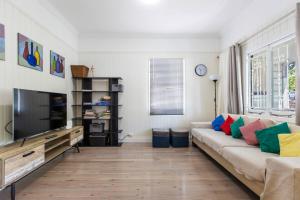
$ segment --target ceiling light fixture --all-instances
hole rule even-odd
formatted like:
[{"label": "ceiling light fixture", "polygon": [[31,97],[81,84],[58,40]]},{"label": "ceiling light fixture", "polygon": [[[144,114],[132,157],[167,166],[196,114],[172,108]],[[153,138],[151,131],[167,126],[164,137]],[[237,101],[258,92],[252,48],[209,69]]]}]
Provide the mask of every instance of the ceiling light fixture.
[{"label": "ceiling light fixture", "polygon": [[153,5],[158,3],[161,1],[159,0],[141,0],[142,2],[149,5]]}]

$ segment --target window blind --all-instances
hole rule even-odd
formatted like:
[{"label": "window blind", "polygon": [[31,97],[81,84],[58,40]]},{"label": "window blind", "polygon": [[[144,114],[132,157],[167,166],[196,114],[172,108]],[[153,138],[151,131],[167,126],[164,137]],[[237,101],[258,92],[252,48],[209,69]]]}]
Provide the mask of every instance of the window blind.
[{"label": "window blind", "polygon": [[184,115],[184,60],[177,58],[154,58],[150,60],[150,115]]}]

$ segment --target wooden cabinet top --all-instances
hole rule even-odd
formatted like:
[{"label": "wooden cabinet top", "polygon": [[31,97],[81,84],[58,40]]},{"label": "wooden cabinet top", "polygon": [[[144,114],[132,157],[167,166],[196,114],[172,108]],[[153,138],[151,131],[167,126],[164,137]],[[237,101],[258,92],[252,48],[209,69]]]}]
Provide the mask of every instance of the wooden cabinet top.
[{"label": "wooden cabinet top", "polygon": [[[75,127],[68,129],[56,131],[51,131],[47,133],[41,135],[27,140],[26,141],[22,147],[21,145],[22,141],[18,141],[13,143],[6,146],[0,147],[0,159],[2,160],[6,159],[15,155],[17,155],[30,150],[36,147],[47,143],[65,135],[70,134],[70,133],[79,129],[84,128],[81,126],[75,126]],[[46,138],[51,135],[56,135],[55,137],[48,139]]]}]

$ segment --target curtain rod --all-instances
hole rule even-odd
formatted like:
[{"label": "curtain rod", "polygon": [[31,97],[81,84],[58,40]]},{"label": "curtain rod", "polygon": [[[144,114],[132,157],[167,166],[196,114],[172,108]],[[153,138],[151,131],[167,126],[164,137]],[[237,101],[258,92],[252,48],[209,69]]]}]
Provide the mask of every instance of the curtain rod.
[{"label": "curtain rod", "polygon": [[279,22],[285,18],[295,13],[296,13],[296,9],[293,9],[293,10],[289,12],[275,21],[270,24],[257,32],[253,34],[245,39],[242,40],[238,42],[239,44],[243,45],[251,39],[253,38],[260,33],[261,33],[271,27]]}]

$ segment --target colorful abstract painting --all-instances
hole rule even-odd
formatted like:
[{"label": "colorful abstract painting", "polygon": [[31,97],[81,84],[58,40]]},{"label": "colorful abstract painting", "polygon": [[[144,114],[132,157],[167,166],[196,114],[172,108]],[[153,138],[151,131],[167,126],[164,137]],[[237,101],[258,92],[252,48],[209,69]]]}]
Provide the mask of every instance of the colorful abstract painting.
[{"label": "colorful abstract painting", "polygon": [[50,73],[53,75],[60,77],[65,78],[65,58],[58,54],[52,51],[50,51]]},{"label": "colorful abstract painting", "polygon": [[0,60],[5,60],[5,28],[3,24],[0,24]]},{"label": "colorful abstract painting", "polygon": [[19,33],[18,36],[18,64],[22,66],[41,71],[43,71],[43,46],[40,44],[34,41]]}]

